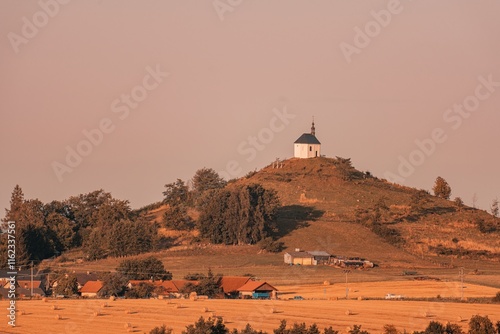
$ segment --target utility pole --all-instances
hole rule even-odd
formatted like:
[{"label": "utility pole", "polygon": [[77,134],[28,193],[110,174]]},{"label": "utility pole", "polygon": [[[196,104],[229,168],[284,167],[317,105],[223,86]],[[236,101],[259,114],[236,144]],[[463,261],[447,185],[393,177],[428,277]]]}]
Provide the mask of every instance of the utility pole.
[{"label": "utility pole", "polygon": [[33,298],[33,286],[34,282],[33,277],[33,260],[31,263],[31,298]]},{"label": "utility pole", "polygon": [[349,289],[348,286],[348,274],[352,271],[348,270],[343,270],[343,272],[345,275],[346,291],[346,301],[348,298]]},{"label": "utility pole", "polygon": [[459,274],[461,282],[461,300],[465,299],[464,298],[464,267],[460,267],[459,272]]}]

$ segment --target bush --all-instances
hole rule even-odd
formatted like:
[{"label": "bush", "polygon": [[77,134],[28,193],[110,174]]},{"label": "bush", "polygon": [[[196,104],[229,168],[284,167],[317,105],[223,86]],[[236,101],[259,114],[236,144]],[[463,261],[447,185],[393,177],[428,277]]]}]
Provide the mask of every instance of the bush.
[{"label": "bush", "polygon": [[182,334],[208,334],[206,333],[215,334],[229,334],[229,331],[224,324],[221,316],[215,319],[209,317],[206,321],[203,317],[200,317],[198,321],[194,324],[187,326],[185,331],[182,332]]},{"label": "bush", "polygon": [[361,330],[362,325],[353,325],[353,328],[347,333],[352,334],[369,334],[369,332],[364,330]]},{"label": "bush", "polygon": [[273,253],[278,253],[282,251],[285,247],[285,246],[284,242],[279,241],[275,241],[272,237],[266,237],[258,243],[260,249]]},{"label": "bush", "polygon": [[475,315],[470,319],[469,324],[469,334],[496,334],[496,332],[490,319],[486,316]]},{"label": "bush", "polygon": [[156,327],[152,329],[149,333],[150,334],[170,334],[172,333],[172,329],[171,328],[167,328],[166,325],[162,325],[161,327]]},{"label": "bush", "polygon": [[386,334],[398,334],[398,332],[395,326],[391,324],[385,324],[383,328],[383,333]]}]

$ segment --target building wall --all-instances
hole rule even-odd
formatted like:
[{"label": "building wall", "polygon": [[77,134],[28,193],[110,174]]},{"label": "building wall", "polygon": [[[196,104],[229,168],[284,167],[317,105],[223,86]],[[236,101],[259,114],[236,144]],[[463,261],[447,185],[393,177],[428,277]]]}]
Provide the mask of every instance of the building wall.
[{"label": "building wall", "polygon": [[296,265],[313,265],[313,259],[312,257],[310,258],[293,258],[293,264]]},{"label": "building wall", "polygon": [[320,157],[321,155],[321,150],[320,152],[321,145],[317,144],[294,144],[294,157],[299,158],[307,158]]}]

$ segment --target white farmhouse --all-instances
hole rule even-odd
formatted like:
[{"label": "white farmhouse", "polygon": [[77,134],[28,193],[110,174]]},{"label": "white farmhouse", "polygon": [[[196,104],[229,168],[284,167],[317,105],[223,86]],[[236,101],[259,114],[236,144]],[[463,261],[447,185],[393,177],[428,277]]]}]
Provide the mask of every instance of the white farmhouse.
[{"label": "white farmhouse", "polygon": [[305,133],[300,136],[294,143],[294,158],[312,158],[321,156],[321,144],[315,135],[315,125],[313,120],[311,129],[311,133]]}]

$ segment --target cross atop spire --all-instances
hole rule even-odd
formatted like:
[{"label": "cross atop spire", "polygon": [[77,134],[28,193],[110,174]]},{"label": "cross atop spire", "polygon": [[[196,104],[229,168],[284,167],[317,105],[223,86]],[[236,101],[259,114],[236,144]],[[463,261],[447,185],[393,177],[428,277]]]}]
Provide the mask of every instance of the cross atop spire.
[{"label": "cross atop spire", "polygon": [[311,133],[314,137],[315,135],[315,130],[314,115],[312,121]]}]

